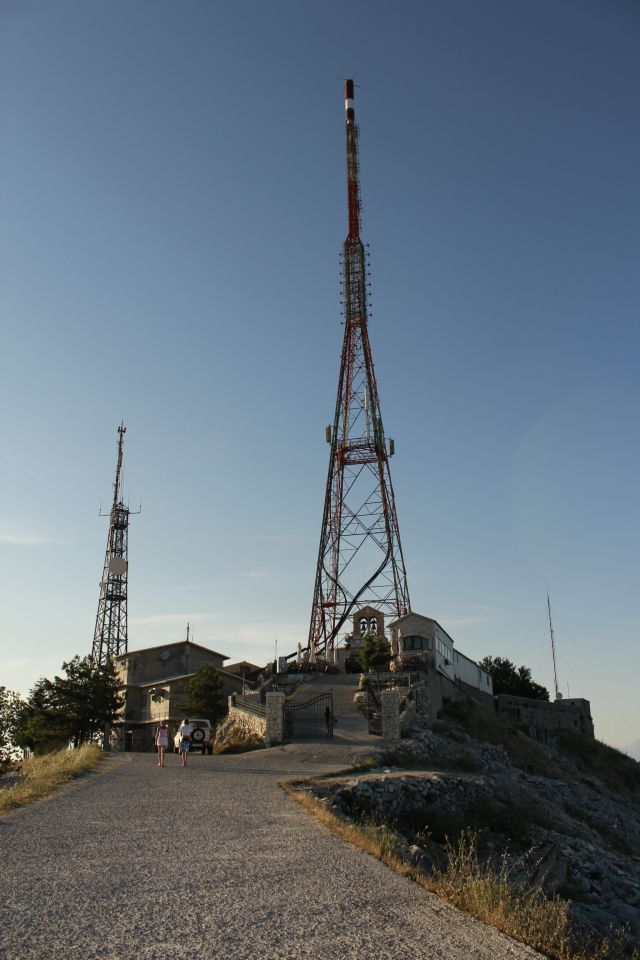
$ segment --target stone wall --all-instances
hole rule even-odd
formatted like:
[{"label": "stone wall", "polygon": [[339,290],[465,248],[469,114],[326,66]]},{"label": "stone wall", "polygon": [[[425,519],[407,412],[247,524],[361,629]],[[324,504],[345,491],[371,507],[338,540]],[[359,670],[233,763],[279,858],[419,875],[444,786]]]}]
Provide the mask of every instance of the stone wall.
[{"label": "stone wall", "polygon": [[579,698],[566,699],[552,702],[501,694],[496,699],[498,712],[508,714],[519,726],[526,727],[529,735],[540,741],[545,741],[548,735],[565,730],[594,738],[594,727],[590,712],[590,701]]},{"label": "stone wall", "polygon": [[458,678],[457,683],[458,687],[474,700],[483,706],[493,709],[495,708],[494,695],[482,690],[459,679]]},{"label": "stone wall", "polygon": [[232,698],[229,698],[228,721],[232,724],[234,729],[238,731],[240,735],[248,737],[255,736],[264,739],[266,731],[266,718],[258,716],[254,714],[246,712],[240,708],[232,705]]},{"label": "stone wall", "polygon": [[407,699],[405,708],[400,715],[401,736],[408,736],[411,731],[430,729],[432,724],[432,709],[431,696],[427,681],[418,681],[411,689],[412,693],[411,699]]},{"label": "stone wall", "polygon": [[431,699],[431,707],[434,718],[438,717],[439,713],[443,708],[447,704],[461,699],[465,699],[465,695],[457,685],[447,677],[435,670],[429,670],[425,677],[428,687]]}]

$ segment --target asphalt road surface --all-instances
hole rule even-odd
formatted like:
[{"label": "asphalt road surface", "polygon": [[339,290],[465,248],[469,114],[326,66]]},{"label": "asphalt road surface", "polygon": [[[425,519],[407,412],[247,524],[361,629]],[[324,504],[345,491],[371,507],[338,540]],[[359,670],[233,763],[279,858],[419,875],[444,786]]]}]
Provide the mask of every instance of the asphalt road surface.
[{"label": "asphalt road surface", "polygon": [[325,741],[300,743],[238,756],[193,756],[184,770],[172,754],[162,770],[151,754],[130,754],[112,758],[56,796],[0,818],[0,957],[4,960],[213,960],[217,958],[314,958],[469,960],[523,960],[540,955],[453,909],[371,857],[333,836],[277,786],[281,779],[343,768],[364,745]]}]

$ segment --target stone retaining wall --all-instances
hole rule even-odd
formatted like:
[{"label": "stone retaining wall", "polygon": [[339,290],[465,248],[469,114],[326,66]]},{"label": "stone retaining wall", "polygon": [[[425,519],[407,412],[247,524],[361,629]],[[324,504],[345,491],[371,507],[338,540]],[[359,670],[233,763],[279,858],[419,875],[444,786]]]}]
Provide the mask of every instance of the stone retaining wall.
[{"label": "stone retaining wall", "polygon": [[256,736],[264,740],[266,730],[266,718],[244,711],[238,707],[231,704],[231,697],[230,699],[228,713],[228,719],[242,736]]},{"label": "stone retaining wall", "polygon": [[507,714],[520,725],[528,727],[529,736],[545,742],[546,736],[564,730],[594,738],[594,727],[590,712],[590,703],[587,699],[577,698],[558,700],[553,702],[536,700],[503,694],[496,697],[498,712]]}]

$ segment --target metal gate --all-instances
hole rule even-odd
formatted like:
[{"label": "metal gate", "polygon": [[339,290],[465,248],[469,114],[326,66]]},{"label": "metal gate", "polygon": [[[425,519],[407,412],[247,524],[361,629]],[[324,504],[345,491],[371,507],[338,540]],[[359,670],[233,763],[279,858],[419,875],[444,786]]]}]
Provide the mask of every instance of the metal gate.
[{"label": "metal gate", "polygon": [[370,684],[367,689],[367,707],[368,733],[376,735],[382,736],[382,719],[381,702],[377,693]]},{"label": "metal gate", "polygon": [[316,738],[327,734],[326,711],[328,706],[331,716],[333,716],[333,697],[332,692],[326,692],[302,701],[289,701],[284,704],[284,739],[293,739]]}]

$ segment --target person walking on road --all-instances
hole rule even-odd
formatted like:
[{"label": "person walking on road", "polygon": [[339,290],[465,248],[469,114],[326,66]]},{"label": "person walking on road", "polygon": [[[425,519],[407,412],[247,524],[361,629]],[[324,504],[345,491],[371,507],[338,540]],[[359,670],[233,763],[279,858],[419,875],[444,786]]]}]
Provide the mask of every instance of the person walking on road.
[{"label": "person walking on road", "polygon": [[179,729],[180,741],[180,750],[181,764],[184,768],[187,764],[187,759],[190,748],[190,743],[192,731],[192,726],[189,721],[186,717]]},{"label": "person walking on road", "polygon": [[158,767],[164,767],[165,754],[169,739],[169,729],[166,720],[162,720],[155,733],[155,743],[157,747],[158,755]]}]

